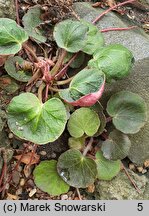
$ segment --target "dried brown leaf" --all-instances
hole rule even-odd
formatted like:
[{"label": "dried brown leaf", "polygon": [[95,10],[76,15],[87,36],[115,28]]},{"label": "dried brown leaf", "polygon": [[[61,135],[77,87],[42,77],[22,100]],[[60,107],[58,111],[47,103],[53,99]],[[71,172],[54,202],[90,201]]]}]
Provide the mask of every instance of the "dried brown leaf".
[{"label": "dried brown leaf", "polygon": [[[37,164],[39,162],[40,156],[35,153],[29,152],[25,154],[24,153],[23,158],[22,155],[20,155],[14,156],[15,159],[20,160],[21,159],[21,162],[28,165],[28,164],[32,165],[33,164]],[[22,157],[22,159],[20,158]]]}]

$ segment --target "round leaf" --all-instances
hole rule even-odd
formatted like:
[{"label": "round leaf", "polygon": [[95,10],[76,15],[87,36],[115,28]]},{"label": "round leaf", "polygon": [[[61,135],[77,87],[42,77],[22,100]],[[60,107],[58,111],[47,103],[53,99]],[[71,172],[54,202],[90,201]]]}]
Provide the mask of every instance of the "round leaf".
[{"label": "round leaf", "polygon": [[0,18],[0,55],[5,55],[16,54],[19,50],[20,52],[23,43],[27,40],[28,40],[28,36],[26,32],[24,31],[22,27],[18,26],[15,21],[7,18]]},{"label": "round leaf", "polygon": [[[78,68],[84,63],[85,55],[83,52],[79,52],[77,56],[70,65],[71,68]],[[71,53],[67,53],[67,54],[64,60],[64,63],[68,62],[73,56],[75,54]]]},{"label": "round leaf", "polygon": [[107,159],[112,160],[116,160],[120,159],[121,160],[125,158],[129,153],[130,148],[131,146],[131,142],[128,137],[128,136],[120,132],[120,131],[115,130],[109,134],[109,138],[107,140],[103,142],[101,149],[103,153],[103,156]]},{"label": "round leaf", "polygon": [[17,62],[20,65],[22,65],[24,61],[21,57],[17,56],[14,57],[12,56],[8,58],[5,63],[5,69],[10,76],[19,81],[24,82],[28,82],[29,80],[32,76],[28,71],[26,72],[25,72],[22,70],[17,70],[16,65]]},{"label": "round leaf", "polygon": [[49,194],[54,196],[59,195],[63,193],[67,193],[69,189],[69,185],[64,182],[57,172],[57,161],[53,160],[49,160],[51,161],[44,161],[39,164],[35,169],[33,173],[34,177],[35,184],[36,184],[38,188],[39,188],[43,191],[48,193]]},{"label": "round leaf", "polygon": [[76,138],[72,137],[71,136],[68,140],[68,144],[70,148],[79,150],[83,148],[85,143],[85,137]]},{"label": "round leaf", "polygon": [[34,94],[30,93],[23,93],[13,98],[8,107],[8,124],[10,129],[14,134],[23,139],[33,142],[37,144],[46,144],[46,143],[55,141],[62,133],[64,131],[66,122],[67,122],[67,115],[65,107],[63,103],[57,98],[53,98],[42,104],[39,100]]},{"label": "round leaf", "polygon": [[62,177],[65,182],[74,187],[81,188],[85,188],[91,184],[93,184],[95,180],[97,173],[96,163],[92,159],[85,157],[77,150],[69,150],[59,156],[57,167],[59,175]]},{"label": "round leaf", "polygon": [[100,180],[110,180],[116,176],[119,172],[121,168],[121,162],[120,160],[114,161],[108,160],[105,158],[104,157],[101,151],[99,151],[96,153],[96,157],[97,171],[97,178]]},{"label": "round leaf", "polygon": [[89,28],[87,35],[87,41],[85,45],[82,50],[83,52],[88,54],[91,55],[98,49],[99,49],[104,46],[104,39],[102,34],[96,26],[91,23],[88,22],[84,20],[82,20],[82,23]]},{"label": "round leaf", "polygon": [[121,79],[129,74],[132,67],[133,57],[132,53],[126,48],[123,46],[119,44],[113,44],[102,48],[102,49],[96,51],[93,56],[93,59],[89,61],[88,65],[92,68],[97,68],[101,70],[105,73],[106,77],[106,81],[111,81],[111,79]]},{"label": "round leaf", "polygon": [[106,123],[106,117],[103,112],[103,108],[99,101],[97,101],[97,103],[91,107],[90,108],[94,110],[98,115],[100,120],[100,126],[97,132],[94,136],[96,137],[103,133],[104,129],[105,131]]},{"label": "round leaf", "polygon": [[74,112],[72,114],[69,119],[67,127],[69,132],[70,133],[72,137],[78,138],[83,136],[85,134],[89,136],[93,136],[97,131],[100,125],[100,121],[98,116],[96,112],[88,108],[82,108],[78,109]]},{"label": "round leaf", "polygon": [[81,71],[73,78],[73,79],[70,84],[68,89],[63,90],[59,93],[61,98],[65,100],[66,102],[71,104],[74,106],[90,106],[94,105],[97,101],[102,95],[103,91],[104,91],[105,79],[104,73],[101,71],[97,69],[85,69]]},{"label": "round leaf", "polygon": [[88,27],[83,25],[81,22],[77,21],[70,20],[66,20],[57,24],[54,29],[54,38],[59,47],[64,49],[70,52],[74,53],[80,51],[84,46],[86,42],[86,36],[88,29]]},{"label": "round leaf", "polygon": [[146,122],[147,116],[147,108],[145,103],[143,99],[138,95],[134,93],[126,91],[122,91],[113,95],[108,102],[107,107],[107,111],[110,116],[114,118],[112,120],[116,128],[122,132],[128,134],[132,134],[136,133],[141,129],[139,128],[143,127]]},{"label": "round leaf", "polygon": [[47,39],[44,35],[43,37],[43,32],[41,28],[39,28],[40,24],[44,22],[43,21],[41,18],[42,13],[42,9],[41,6],[37,5],[36,6],[29,8],[28,12],[24,15],[22,20],[23,22],[24,28],[30,37],[31,37],[37,40],[37,42],[44,42],[42,43],[46,42]]}]

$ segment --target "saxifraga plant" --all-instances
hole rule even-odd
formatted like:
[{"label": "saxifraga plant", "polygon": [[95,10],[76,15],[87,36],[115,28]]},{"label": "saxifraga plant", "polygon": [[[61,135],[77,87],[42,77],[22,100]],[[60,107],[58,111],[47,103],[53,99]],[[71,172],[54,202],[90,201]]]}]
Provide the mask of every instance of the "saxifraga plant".
[{"label": "saxifraga plant", "polygon": [[[0,55],[5,55],[9,56],[5,63],[5,69],[9,75],[18,81],[25,82],[29,85],[41,80],[41,84],[38,90],[38,94],[27,92],[22,93],[12,99],[7,108],[8,118],[8,125],[11,131],[18,137],[24,140],[29,141],[38,145],[56,141],[64,131],[66,127],[70,135],[69,140],[69,150],[61,154],[57,161],[53,160],[42,161],[34,170],[34,179],[37,187],[51,195],[57,195],[68,192],[70,186],[78,188],[85,188],[94,183],[96,179],[103,180],[110,180],[118,174],[121,168],[121,160],[128,155],[131,143],[128,135],[137,133],[144,125],[146,121],[147,109],[144,100],[137,94],[127,91],[122,91],[112,95],[107,104],[106,112],[110,116],[105,116],[100,100],[103,94],[106,82],[116,85],[112,80],[118,80],[124,78],[130,73],[133,62],[133,55],[127,48],[119,44],[106,45],[102,33],[94,24],[101,18],[103,14],[91,23],[84,20],[74,21],[69,19],[61,22],[55,26],[53,35],[58,47],[58,58],[56,63],[49,59],[44,59],[38,58],[34,52],[28,46],[26,42],[31,34],[37,43],[42,43],[45,39],[33,31],[35,27],[33,22],[30,28],[26,24],[28,19],[30,19],[30,12],[23,17],[24,25],[24,29],[17,25],[15,21],[5,18],[0,18]],[[88,154],[94,141],[95,137],[99,139],[104,133],[106,125],[109,121],[112,122],[115,129],[109,133],[106,139],[102,143],[101,149],[96,152],[94,157]],[[27,61],[16,55],[22,48],[22,47],[32,55],[35,61],[34,63]],[[67,79],[63,79],[71,67],[77,71],[73,77]],[[36,72],[33,76],[27,71],[32,69]],[[30,10],[39,12],[38,7],[30,8]],[[88,57],[88,62],[85,61],[87,55]]]}]

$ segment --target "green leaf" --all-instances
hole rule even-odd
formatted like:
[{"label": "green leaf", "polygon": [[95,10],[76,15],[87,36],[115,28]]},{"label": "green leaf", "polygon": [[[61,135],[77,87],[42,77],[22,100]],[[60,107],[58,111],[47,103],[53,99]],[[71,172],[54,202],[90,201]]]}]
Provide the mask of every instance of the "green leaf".
[{"label": "green leaf", "polygon": [[105,129],[106,125],[106,117],[103,112],[103,108],[99,101],[97,101],[97,103],[91,107],[90,108],[94,110],[98,115],[100,120],[100,126],[96,134],[94,134],[95,137],[100,136],[98,135],[102,134]]},{"label": "green leaf", "polygon": [[7,18],[0,18],[0,55],[8,55],[15,54],[21,50],[23,42],[24,43],[27,39],[28,41],[28,36],[26,32],[24,31],[22,27],[18,26],[15,21]]},{"label": "green leaf", "polygon": [[71,97],[75,100],[79,99],[80,97],[91,93],[94,92],[98,92],[99,89],[102,85],[104,81],[104,76],[102,72],[98,70],[93,69],[95,70],[84,69],[79,73],[74,78],[70,84],[70,93]]},{"label": "green leaf", "polygon": [[19,81],[24,82],[28,82],[29,80],[32,76],[28,71],[18,70],[16,67],[16,63],[20,65],[23,65],[24,61],[21,57],[17,56],[12,56],[8,58],[5,63],[5,69],[10,76]]},{"label": "green leaf", "polygon": [[71,186],[79,188],[85,188],[91,184],[93,184],[96,178],[97,172],[97,170],[96,163],[91,159],[83,156],[79,150],[69,150],[59,156],[57,167],[59,175],[63,178],[63,180]]},{"label": "green leaf", "polygon": [[22,21],[23,21],[24,28],[30,37],[31,37],[38,41],[36,42],[40,42],[42,43],[46,42],[47,38],[43,35],[43,30],[39,27],[42,22],[43,24],[42,18],[41,20],[42,11],[41,6],[37,5],[38,6],[31,7],[28,11],[23,17]]},{"label": "green leaf", "polygon": [[85,45],[82,50],[83,52],[88,54],[91,55],[98,49],[99,49],[104,46],[104,39],[102,34],[96,26],[91,23],[88,22],[84,20],[81,20],[83,24],[89,28],[87,35],[87,41]]},{"label": "green leaf", "polygon": [[98,50],[97,49],[93,56],[93,57],[94,58],[89,61],[88,66],[92,68],[97,68],[101,70],[105,73],[106,77],[106,81],[110,82],[113,79],[117,79],[115,80],[121,79],[129,75],[130,71],[132,67],[133,57],[132,53],[126,48],[123,46],[119,44],[111,44],[113,45],[109,45]]},{"label": "green leaf", "polygon": [[98,116],[96,112],[88,108],[81,108],[72,113],[68,122],[68,123],[67,127],[69,132],[72,137],[78,138],[84,135],[85,133],[88,136],[93,136],[97,131],[100,125],[100,121]]},{"label": "green leaf", "polygon": [[133,134],[138,132],[145,124],[147,120],[147,107],[144,100],[138,95],[134,93],[127,91],[122,91],[113,95],[108,102],[107,107],[107,111],[109,115],[113,118],[112,121],[114,125],[116,128],[124,133],[129,134]]},{"label": "green leaf", "polygon": [[[71,68],[78,68],[84,63],[85,55],[83,52],[79,52],[77,56],[70,65]],[[67,54],[64,60],[64,63],[68,62],[73,56],[75,54],[71,53],[67,53]]]},{"label": "green leaf", "polygon": [[90,106],[96,103],[96,102],[102,95],[104,89],[105,77],[103,72],[97,69],[84,69],[78,73],[73,79],[70,84],[68,89],[63,90],[59,93],[61,98],[65,100],[67,102],[75,106]]},{"label": "green leaf", "polygon": [[103,153],[103,156],[107,159],[112,160],[116,160],[120,159],[121,160],[125,158],[129,153],[129,151],[131,146],[131,142],[128,137],[128,136],[120,132],[121,131],[114,130],[114,131],[110,133],[108,138],[107,140],[103,142],[101,149]]},{"label": "green leaf", "polygon": [[54,196],[59,195],[63,193],[67,193],[69,189],[69,185],[64,182],[57,172],[57,161],[53,160],[49,160],[51,161],[44,161],[39,164],[35,169],[33,173],[34,177],[35,184],[36,184],[38,188],[39,188],[43,191],[48,193],[49,194]]},{"label": "green leaf", "polygon": [[64,105],[59,99],[55,98],[50,99],[46,102],[43,105],[39,100],[34,94],[30,93],[23,93],[13,98],[8,107],[8,125],[10,129],[14,134],[23,139],[33,142],[37,144],[46,144],[46,143],[55,141],[62,133],[64,131],[66,122],[67,122],[67,115],[66,110]]},{"label": "green leaf", "polygon": [[110,180],[114,178],[119,172],[121,168],[121,162],[120,160],[114,161],[108,160],[105,158],[104,157],[101,151],[99,151],[96,153],[96,157],[97,171],[97,178],[100,180]]},{"label": "green leaf", "polygon": [[1,76],[0,83],[0,89],[4,90],[3,91],[3,96],[6,95],[4,96],[9,95],[15,93],[19,88],[19,86],[14,79],[13,80],[10,76],[6,75],[3,75],[5,76]]},{"label": "green leaf", "polygon": [[72,137],[71,136],[68,140],[68,144],[70,148],[78,150],[80,150],[84,147],[85,141],[85,137],[76,138]]},{"label": "green leaf", "polygon": [[77,21],[70,20],[66,20],[57,24],[54,29],[54,38],[56,42],[59,47],[64,49],[68,51],[69,52],[74,53],[80,51],[85,45],[86,41],[86,37],[88,29],[88,27],[83,25],[81,22]]}]

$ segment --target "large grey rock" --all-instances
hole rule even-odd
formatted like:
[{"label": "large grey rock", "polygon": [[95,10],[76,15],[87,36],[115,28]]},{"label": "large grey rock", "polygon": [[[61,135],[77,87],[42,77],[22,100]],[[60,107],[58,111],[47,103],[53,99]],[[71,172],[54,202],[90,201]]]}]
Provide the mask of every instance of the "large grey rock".
[{"label": "large grey rock", "polygon": [[13,19],[15,19],[15,13],[14,0],[0,0],[0,18],[4,18],[5,17]]},{"label": "large grey rock", "polygon": [[[130,31],[123,31],[111,32],[105,33],[106,42],[107,44],[114,43],[120,43],[124,45],[130,49],[135,57],[136,62],[130,76],[120,81],[118,81],[111,85],[106,85],[105,92],[102,97],[102,101],[105,105],[108,100],[113,93],[123,90],[128,90],[138,94],[142,96],[145,100],[147,104],[149,110],[149,36],[143,32],[144,31],[140,29]],[[145,160],[149,158],[149,119],[144,127],[139,133],[130,136],[132,144],[130,151],[129,157],[132,161],[138,165],[142,165]],[[79,14],[79,16],[89,21],[93,21],[95,17],[103,11],[100,9],[96,9],[92,8],[90,4],[86,3],[76,3],[74,7],[75,11]],[[97,25],[102,28],[112,27],[116,26],[117,27],[127,27],[127,21],[121,17],[117,16],[113,12],[106,15]],[[149,117],[149,111],[148,115]]]},{"label": "large grey rock", "polygon": [[[149,37],[142,29],[138,28],[138,29],[126,31],[113,31],[105,33],[104,34],[105,40],[107,44],[115,43],[119,43],[122,44],[128,48],[132,51],[135,58],[137,60],[149,57]],[[97,24],[97,26],[101,29],[103,29],[111,27],[126,27],[134,25],[133,23],[129,23],[129,21],[118,15],[116,13],[110,12],[101,19]],[[102,9],[94,8],[88,3],[82,2],[78,2],[74,4],[74,11],[82,18],[89,21],[93,21],[99,14],[103,12],[103,10]]]},{"label": "large grey rock", "polygon": [[122,80],[116,82],[112,85],[108,84],[106,86],[105,92],[103,95],[103,102],[106,107],[106,103],[112,94],[122,90],[128,90],[138,94],[143,97],[147,105],[147,109],[148,111],[147,115],[148,117],[147,121],[145,125],[138,133],[133,135],[129,135],[132,145],[130,150],[129,157],[132,161],[138,165],[142,165],[145,160],[149,159],[149,58],[145,59],[143,59],[136,62],[134,66],[131,75],[126,78]]},{"label": "large grey rock", "polygon": [[113,180],[109,181],[98,181],[97,185],[96,183],[95,197],[96,199],[105,200],[148,200],[149,198],[149,186],[148,179],[144,176],[139,176],[131,171],[129,171],[129,173],[137,185],[140,190],[140,195],[132,185],[130,181],[124,172],[120,172]]}]

